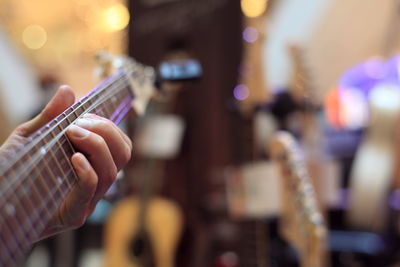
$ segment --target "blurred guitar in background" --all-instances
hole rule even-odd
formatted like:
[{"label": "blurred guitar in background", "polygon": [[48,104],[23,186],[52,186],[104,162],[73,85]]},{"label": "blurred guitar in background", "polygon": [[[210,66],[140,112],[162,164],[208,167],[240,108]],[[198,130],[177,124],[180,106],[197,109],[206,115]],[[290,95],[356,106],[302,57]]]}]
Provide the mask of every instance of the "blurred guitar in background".
[{"label": "blurred guitar in background", "polygon": [[282,205],[280,227],[280,231],[283,237],[295,247],[299,255],[300,266],[305,267],[329,267],[327,247],[327,230],[323,216],[320,210],[320,205],[317,201],[316,195],[313,184],[308,172],[303,156],[300,151],[299,147],[292,135],[283,131],[277,133],[269,148],[273,159],[279,163],[281,176],[282,188],[281,186]]},{"label": "blurred guitar in background", "polygon": [[202,73],[201,66],[196,60],[188,59],[186,53],[179,52],[171,55],[172,59],[161,64],[159,68],[161,78],[170,82],[164,83],[163,94],[157,103],[151,103],[147,114],[135,125],[134,138],[136,145],[136,155],[139,156],[133,169],[135,170],[134,177],[139,178],[138,196],[130,196],[117,203],[106,224],[105,235],[106,266],[112,267],[116,266],[127,267],[175,267],[175,258],[177,249],[183,229],[183,215],[181,210],[175,202],[157,195],[164,173],[166,161],[175,158],[180,151],[185,125],[181,118],[170,113],[178,93],[184,89],[184,81],[192,80],[200,77]]}]

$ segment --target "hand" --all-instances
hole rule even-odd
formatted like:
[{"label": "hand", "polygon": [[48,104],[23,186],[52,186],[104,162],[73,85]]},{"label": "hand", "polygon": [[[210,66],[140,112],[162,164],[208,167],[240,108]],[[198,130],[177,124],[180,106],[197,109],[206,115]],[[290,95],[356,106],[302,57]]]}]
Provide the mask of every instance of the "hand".
[{"label": "hand", "polygon": [[[74,147],[79,151],[71,157],[71,161],[79,179],[65,200],[40,237],[41,239],[65,230],[77,228],[83,224],[88,216],[91,214],[97,203],[115,180],[117,173],[129,160],[131,156],[132,144],[129,138],[114,124],[108,120],[92,114],[88,114],[69,127],[67,131],[67,135]],[[74,103],[75,99],[73,91],[68,86],[62,86],[40,114],[32,120],[17,127],[1,148],[1,154],[9,154],[16,150],[17,147],[23,145],[27,137],[42,127]]]}]

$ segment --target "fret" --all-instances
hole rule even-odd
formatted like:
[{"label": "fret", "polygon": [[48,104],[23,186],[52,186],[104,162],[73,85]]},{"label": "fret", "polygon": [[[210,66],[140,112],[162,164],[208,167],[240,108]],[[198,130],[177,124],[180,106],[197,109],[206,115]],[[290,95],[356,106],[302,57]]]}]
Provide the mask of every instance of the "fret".
[{"label": "fret", "polygon": [[120,121],[128,111],[132,98],[132,91],[125,90],[128,85],[124,72],[119,72],[105,81],[83,98],[28,138],[23,150],[19,151],[11,160],[8,168],[1,170],[0,188],[1,192],[0,205],[0,266],[16,266],[30,246],[32,241],[37,240],[51,218],[55,214],[69,192],[76,182],[78,178],[70,160],[75,150],[65,133],[68,127],[78,118],[88,111],[104,117],[110,118],[114,121]]},{"label": "fret", "polygon": [[[54,171],[54,175],[52,176],[55,180],[56,178],[56,185],[61,186],[63,181],[60,182],[59,179],[62,179],[65,175],[64,176],[64,171],[61,167],[57,157],[56,154],[58,154],[59,147],[54,145],[51,146],[51,147],[47,149],[47,154],[43,157],[46,162],[47,159],[48,166],[53,166],[52,171]],[[39,143],[43,143],[43,147],[46,146],[55,139],[54,134],[55,133],[50,133],[52,134],[47,136]],[[67,182],[67,185],[70,189],[71,185],[68,180],[64,180]],[[56,143],[58,144],[60,140],[56,139]]]},{"label": "fret", "polygon": [[[68,168],[73,169],[73,168],[69,160],[69,159],[71,156],[72,155],[67,155],[62,143],[60,142],[59,138],[56,138],[56,135],[53,131],[52,133],[53,139],[56,139],[56,146],[55,153],[52,149],[53,156],[60,171],[61,171],[61,175],[67,182],[69,187],[72,187],[71,183],[69,182],[67,178],[64,170]],[[60,163],[60,158],[67,159],[67,166],[62,166],[61,161]],[[65,137],[64,140],[65,142]]]},{"label": "fret", "polygon": [[[5,204],[6,210],[6,214],[9,216],[13,216],[17,221],[18,225],[27,220],[30,222],[28,229],[34,229],[28,232],[28,240],[34,240],[40,234],[35,230],[37,230],[29,219],[31,215],[31,211],[35,210],[36,207],[33,204],[33,199],[30,197],[31,193],[31,188],[27,189],[27,187],[25,184],[21,184],[21,185],[17,187],[14,194],[12,194],[12,198]],[[35,202],[39,205],[41,202],[41,200]],[[44,228],[45,225],[40,225]],[[11,214],[12,211],[15,214]],[[18,194],[19,198],[16,197]]]},{"label": "fret", "polygon": [[[30,173],[32,175],[27,175],[27,177],[31,177],[27,180],[31,183],[31,188],[35,189],[37,191],[39,198],[49,195],[50,190],[49,186],[46,182],[46,179],[44,179],[42,172],[37,166],[34,166],[30,169],[32,169]],[[45,210],[47,214],[43,214],[43,218],[49,217],[52,216],[50,209],[53,210],[55,207],[56,209],[56,204],[53,200],[49,202],[50,210]],[[28,162],[32,162],[32,156],[28,153],[23,157],[29,160],[26,161]]]},{"label": "fret", "polygon": [[[6,230],[2,229],[1,235],[3,240],[5,240],[8,245],[9,249],[11,255],[18,259],[24,256],[23,254],[24,250],[23,244],[22,244],[18,241],[17,237],[21,235],[21,230],[22,232],[20,225],[18,221],[14,220],[12,216],[7,216],[2,223],[2,227],[6,228]],[[9,221],[12,220],[11,222]]]},{"label": "fret", "polygon": [[107,102],[103,102],[104,109],[106,113],[106,117],[109,118],[111,116],[112,112],[110,108],[110,107]]},{"label": "fret", "polygon": [[86,102],[88,105],[87,110],[89,111],[92,106],[94,103],[93,97],[88,97]]},{"label": "fret", "polygon": [[16,261],[12,256],[12,252],[10,248],[9,247],[9,242],[7,242],[8,240],[3,237],[3,229],[0,229],[1,230],[0,235],[0,266],[16,265],[17,262]]},{"label": "fret", "polygon": [[64,131],[70,124],[71,123],[68,119],[67,115],[63,114],[61,114],[62,119],[60,123],[59,123],[57,127],[60,128],[60,132]]},{"label": "fret", "polygon": [[79,106],[75,111],[78,115],[77,115],[78,117],[84,113],[85,111],[84,105],[83,105],[81,101],[77,103],[81,104]]},{"label": "fret", "polygon": [[84,111],[87,111],[91,104],[90,103],[90,98],[88,98],[86,97],[83,102],[84,102],[82,105]]},{"label": "fret", "polygon": [[95,114],[99,116],[104,117],[104,111],[103,110],[100,106],[95,109]]},{"label": "fret", "polygon": [[77,112],[73,109],[70,113],[66,118],[70,124],[74,121],[79,117],[79,113],[78,115]]},{"label": "fret", "polygon": [[3,228],[0,234],[0,238],[2,241],[0,245],[0,251],[3,253],[1,258],[0,261],[2,263],[1,266],[15,266],[19,260],[24,257],[23,256],[21,250],[19,250],[17,245],[15,242],[14,237],[10,231],[4,231]]},{"label": "fret", "polygon": [[44,166],[41,171],[42,175],[42,178],[46,180],[47,184],[50,188],[54,188],[55,187],[60,195],[63,195],[63,193],[60,189],[57,182],[56,182],[54,177],[58,177],[56,172],[53,168],[49,167],[53,165],[49,164],[51,163],[51,159],[49,159],[49,152],[50,148],[46,148],[47,142],[43,139],[39,141],[39,143],[34,147],[37,148],[40,146],[39,150],[42,155],[41,159],[39,161],[40,165]]},{"label": "fret", "polygon": [[63,130],[59,127],[60,119],[59,121],[60,116],[59,116],[53,120],[51,126],[49,124],[49,129],[51,128],[50,134],[51,134],[53,138],[54,138],[59,135],[62,131]]},{"label": "fret", "polygon": [[113,114],[117,108],[118,107],[117,103],[118,99],[116,95],[115,95],[111,97],[111,101],[109,101],[109,103],[113,111],[111,114]]}]

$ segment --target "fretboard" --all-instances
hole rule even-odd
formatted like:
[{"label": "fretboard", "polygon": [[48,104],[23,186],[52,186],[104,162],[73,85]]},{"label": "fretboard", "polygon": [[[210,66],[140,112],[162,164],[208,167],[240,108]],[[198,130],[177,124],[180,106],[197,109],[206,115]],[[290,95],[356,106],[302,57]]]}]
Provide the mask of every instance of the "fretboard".
[{"label": "fretboard", "polygon": [[78,118],[87,113],[93,113],[109,119],[118,124],[130,110],[133,97],[126,76],[122,71],[109,78],[33,135],[29,137],[23,147],[9,163],[9,167],[0,170],[0,266],[14,266],[18,264],[30,248],[32,243],[38,239],[48,223],[76,182],[77,176],[71,164],[70,159],[75,150],[66,136],[66,129]]}]

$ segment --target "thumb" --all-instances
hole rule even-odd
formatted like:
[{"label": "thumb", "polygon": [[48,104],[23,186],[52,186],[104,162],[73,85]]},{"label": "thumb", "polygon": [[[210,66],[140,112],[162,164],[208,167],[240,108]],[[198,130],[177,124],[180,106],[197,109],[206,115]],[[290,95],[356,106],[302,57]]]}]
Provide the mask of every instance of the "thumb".
[{"label": "thumb", "polygon": [[38,115],[33,119],[23,124],[16,128],[15,133],[20,136],[26,137],[30,135],[45,125],[65,110],[74,103],[75,99],[74,93],[70,87],[64,85],[59,88],[54,96],[39,115]]}]

